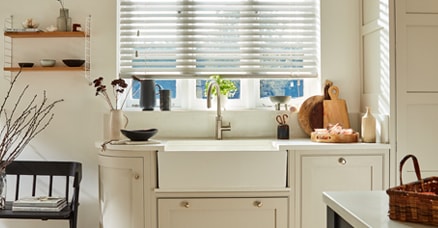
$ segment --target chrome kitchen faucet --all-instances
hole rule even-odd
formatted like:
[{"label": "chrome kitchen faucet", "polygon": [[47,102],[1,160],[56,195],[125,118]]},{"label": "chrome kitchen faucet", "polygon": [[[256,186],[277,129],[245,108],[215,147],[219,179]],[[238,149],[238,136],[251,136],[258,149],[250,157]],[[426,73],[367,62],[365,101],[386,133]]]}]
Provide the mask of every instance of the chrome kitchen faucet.
[{"label": "chrome kitchen faucet", "polygon": [[225,131],[231,131],[231,123],[228,122],[226,125],[223,125],[221,111],[220,92],[220,87],[216,81],[211,81],[208,88],[207,93],[207,108],[211,108],[211,94],[213,86],[214,86],[216,90],[217,102],[217,111],[216,120],[215,133],[216,139],[221,140],[222,138],[222,132]]}]

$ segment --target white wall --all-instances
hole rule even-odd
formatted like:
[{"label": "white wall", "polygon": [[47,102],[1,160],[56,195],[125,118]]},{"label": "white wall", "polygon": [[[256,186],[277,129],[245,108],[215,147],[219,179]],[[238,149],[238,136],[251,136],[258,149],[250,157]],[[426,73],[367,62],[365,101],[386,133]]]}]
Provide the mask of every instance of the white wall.
[{"label": "white wall", "polygon": [[[50,98],[62,98],[66,100],[55,109],[55,120],[44,133],[33,141],[20,157],[20,159],[55,160],[76,160],[82,162],[84,170],[81,194],[81,203],[79,211],[79,227],[98,227],[98,180],[96,150],[93,143],[103,138],[103,116],[108,110],[102,99],[94,97],[94,88],[89,86],[81,73],[51,72],[53,73],[26,73],[22,75],[21,82],[30,84],[35,93],[46,89]],[[360,113],[359,94],[360,73],[359,22],[359,0],[325,0],[320,2],[322,7],[322,80],[329,79],[341,88],[341,97],[347,100],[348,109],[352,113]],[[108,80],[116,76],[116,0],[64,0],[65,7],[69,9],[74,22],[84,23],[87,15],[92,14],[92,78],[103,76]],[[208,112],[207,119],[205,112],[199,112],[188,114],[171,112],[164,115],[154,111],[154,113],[128,113],[130,120],[129,128],[157,126],[161,131],[169,130],[161,135],[187,134],[187,127],[199,125],[199,117],[204,117],[206,123],[210,117],[212,127],[214,112]],[[14,14],[16,27],[26,18],[33,18],[39,22],[41,29],[55,23],[59,12],[59,3],[55,0],[34,1],[24,0],[1,0],[0,5],[0,20]],[[266,137],[275,135],[275,123],[271,113],[252,111],[246,111],[234,116],[242,116],[243,120],[233,120],[234,134],[249,134],[264,131],[261,136]],[[23,228],[29,226],[29,221],[1,220],[0,228],[8,227]],[[36,221],[32,223],[33,228],[46,227],[63,227],[66,222],[52,221],[44,222]],[[213,135],[213,129],[199,127],[195,135]],[[0,82],[0,93],[4,92],[7,85],[6,81]],[[295,123],[295,130],[299,136],[300,130]],[[263,120],[272,121],[272,125],[266,124]],[[0,62],[3,63],[3,55],[0,55]],[[39,56],[28,56],[37,60]],[[0,43],[0,49],[3,50],[3,43]],[[52,45],[49,40],[45,45]],[[251,122],[246,121],[249,115]],[[241,125],[236,123],[242,121]]]}]

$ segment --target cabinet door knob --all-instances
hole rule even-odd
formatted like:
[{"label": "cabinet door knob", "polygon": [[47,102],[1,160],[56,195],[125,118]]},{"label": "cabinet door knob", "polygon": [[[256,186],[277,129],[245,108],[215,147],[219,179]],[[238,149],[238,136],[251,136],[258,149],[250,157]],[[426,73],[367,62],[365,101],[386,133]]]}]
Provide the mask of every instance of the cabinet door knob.
[{"label": "cabinet door knob", "polygon": [[342,165],[344,165],[348,162],[347,161],[345,158],[341,157],[338,159],[338,163]]},{"label": "cabinet door knob", "polygon": [[187,201],[183,201],[182,204],[182,206],[186,208],[190,208],[190,203]]},{"label": "cabinet door knob", "polygon": [[260,201],[256,201],[255,200],[254,205],[259,208],[263,206],[263,203]]},{"label": "cabinet door knob", "polygon": [[140,177],[141,176],[137,173],[135,174],[134,175],[134,179],[138,180]]}]

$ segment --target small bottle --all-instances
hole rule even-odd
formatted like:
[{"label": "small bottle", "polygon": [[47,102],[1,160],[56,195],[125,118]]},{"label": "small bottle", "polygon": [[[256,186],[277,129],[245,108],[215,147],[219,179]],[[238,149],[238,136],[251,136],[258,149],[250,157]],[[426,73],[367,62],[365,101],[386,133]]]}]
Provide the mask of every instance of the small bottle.
[{"label": "small bottle", "polygon": [[376,120],[374,116],[373,116],[369,107],[366,107],[366,112],[363,116],[361,122],[361,132],[362,142],[369,143],[375,143],[376,141]]}]

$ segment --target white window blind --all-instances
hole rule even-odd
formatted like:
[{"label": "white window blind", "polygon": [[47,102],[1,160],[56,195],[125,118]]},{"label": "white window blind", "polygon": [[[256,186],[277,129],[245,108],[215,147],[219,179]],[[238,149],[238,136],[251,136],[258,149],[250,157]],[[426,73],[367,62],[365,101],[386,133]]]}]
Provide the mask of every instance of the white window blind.
[{"label": "white window blind", "polygon": [[317,77],[319,34],[317,23],[317,0],[120,0],[119,11],[119,68],[121,77],[130,77],[134,75],[157,78],[188,78],[207,77],[213,74],[220,74],[225,77],[254,78]]}]

